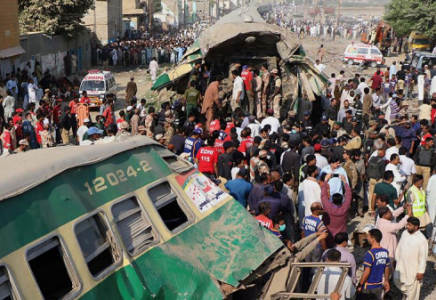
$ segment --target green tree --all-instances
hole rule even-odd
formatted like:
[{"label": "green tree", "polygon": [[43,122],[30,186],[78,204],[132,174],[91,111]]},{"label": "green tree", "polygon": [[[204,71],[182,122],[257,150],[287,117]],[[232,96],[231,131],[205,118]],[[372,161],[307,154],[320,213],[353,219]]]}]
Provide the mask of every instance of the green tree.
[{"label": "green tree", "polygon": [[61,34],[71,38],[77,35],[84,28],[80,21],[88,11],[88,10],[93,8],[94,0],[19,0],[20,17],[20,24],[23,32],[38,31],[42,31],[49,35]]},{"label": "green tree", "polygon": [[431,39],[436,40],[436,1],[432,0],[392,0],[390,4],[387,5],[384,19],[391,25],[398,35],[408,35],[413,29],[427,35]]}]

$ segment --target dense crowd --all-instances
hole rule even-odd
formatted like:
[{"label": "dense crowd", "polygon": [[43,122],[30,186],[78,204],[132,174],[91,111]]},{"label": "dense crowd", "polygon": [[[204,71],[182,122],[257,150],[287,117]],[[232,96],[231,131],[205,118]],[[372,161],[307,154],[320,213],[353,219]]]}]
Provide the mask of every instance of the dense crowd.
[{"label": "dense crowd", "polygon": [[[129,83],[126,109],[115,115],[113,96],[105,98],[94,121],[89,114],[78,122],[79,108],[90,102],[85,92],[79,97],[75,87],[78,82],[70,82],[66,77],[56,80],[49,74],[28,73],[10,74],[0,85],[1,150],[3,156],[58,144],[92,145],[111,142],[127,135],[144,135],[155,140],[176,154],[192,162],[196,168],[227,191],[265,227],[283,241],[296,260],[310,262],[347,262],[351,266],[341,291],[342,299],[351,299],[356,293],[363,299],[389,299],[391,282],[409,299],[418,299],[427,261],[428,240],[432,238],[432,224],[436,214],[435,137],[436,93],[429,96],[428,87],[434,70],[424,70],[423,74],[395,63],[385,70],[377,69],[369,79],[356,74],[353,78],[332,74],[320,100],[322,113],[307,108],[300,119],[296,111],[289,110],[283,115],[282,83],[279,70],[240,64],[236,62],[229,68],[229,76],[213,76],[199,60],[190,75],[189,85],[183,96],[156,107],[148,105],[146,99],[137,100],[134,79]],[[364,270],[361,277],[356,276],[356,259],[347,247],[349,240],[347,226],[351,219],[365,217],[374,218],[374,223],[366,232],[370,248],[364,256]],[[146,49],[150,45],[173,48],[187,45],[170,39],[157,41],[124,41],[110,45],[108,49],[120,57],[117,50]],[[341,273],[339,268],[327,267],[322,276],[316,291],[331,294]],[[416,101],[418,76],[426,76],[425,99],[419,107],[419,114],[411,115],[409,109],[410,101]],[[306,292],[313,276],[306,271],[299,290]],[[230,82],[230,93],[223,92],[223,82]],[[18,98],[23,98],[24,106],[18,107]],[[112,54],[112,61],[118,63]]]},{"label": "dense crowd", "polygon": [[148,65],[154,56],[158,63],[177,63],[201,31],[201,27],[196,29],[188,29],[175,32],[173,31],[163,33],[150,36],[147,31],[134,33],[127,31],[122,39],[118,39],[104,46],[98,45],[93,46],[91,52],[93,65],[102,66],[107,69],[109,65],[114,66],[123,66],[127,67],[131,66]]}]

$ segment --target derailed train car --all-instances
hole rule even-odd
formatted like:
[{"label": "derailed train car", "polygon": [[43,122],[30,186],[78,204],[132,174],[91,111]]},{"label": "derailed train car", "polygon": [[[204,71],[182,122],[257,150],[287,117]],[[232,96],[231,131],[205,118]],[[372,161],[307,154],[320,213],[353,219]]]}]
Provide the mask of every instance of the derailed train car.
[{"label": "derailed train car", "polygon": [[285,289],[290,263],[289,252],[275,236],[263,228],[241,205],[186,162],[148,138],[136,137],[121,142],[85,147],[65,147],[36,150],[3,158],[0,162],[3,170],[0,183],[0,299],[208,299],[252,299],[264,297]]},{"label": "derailed train car", "polygon": [[267,64],[270,71],[275,68],[279,70],[282,81],[282,103],[286,103],[289,110],[293,110],[298,116],[308,109],[312,109],[316,113],[316,105],[320,105],[317,100],[328,82],[327,78],[314,67],[311,61],[307,58],[304,50],[297,36],[289,31],[273,24],[267,24],[260,14],[266,8],[250,5],[238,9],[221,18],[216,24],[204,30],[199,37],[185,54],[182,59],[175,67],[158,77],[152,89],[159,90],[166,88],[183,92],[187,85],[195,63],[199,59],[209,66],[209,70],[211,74],[211,80],[219,74],[223,74],[227,76],[233,63],[238,62],[260,68],[261,64]]}]

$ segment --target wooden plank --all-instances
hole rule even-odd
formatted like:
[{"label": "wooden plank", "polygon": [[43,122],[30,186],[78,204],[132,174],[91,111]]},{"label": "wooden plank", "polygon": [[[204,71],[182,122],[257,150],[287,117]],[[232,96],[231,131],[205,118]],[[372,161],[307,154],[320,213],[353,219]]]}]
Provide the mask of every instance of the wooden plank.
[{"label": "wooden plank", "polygon": [[303,85],[303,88],[307,95],[309,100],[311,101],[315,101],[316,99],[309,81],[305,72],[301,71],[303,72],[298,73],[300,74],[301,81]]}]

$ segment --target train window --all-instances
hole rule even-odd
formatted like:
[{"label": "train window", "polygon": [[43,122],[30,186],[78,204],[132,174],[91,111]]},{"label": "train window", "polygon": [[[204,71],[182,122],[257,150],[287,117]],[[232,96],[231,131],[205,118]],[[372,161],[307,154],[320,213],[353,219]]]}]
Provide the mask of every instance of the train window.
[{"label": "train window", "polygon": [[149,196],[155,206],[163,221],[167,227],[171,231],[177,231],[182,229],[192,222],[193,217],[191,213],[178,195],[176,191],[172,189],[171,185],[167,182],[163,182],[150,188],[148,191]]},{"label": "train window", "polygon": [[3,300],[16,300],[20,299],[18,295],[18,293],[14,287],[13,283],[8,272],[8,271],[5,266],[0,266],[0,299]]},{"label": "train window", "polygon": [[116,204],[112,207],[112,211],[117,228],[126,248],[130,255],[135,255],[142,252],[159,241],[157,235],[153,230],[152,225],[145,213],[141,208],[136,198],[133,197]]},{"label": "train window", "polygon": [[105,275],[108,272],[115,268],[117,264],[121,262],[121,256],[112,234],[102,212],[99,212],[78,223],[75,227],[75,233],[87,265],[90,272],[94,278],[99,279]]},{"label": "train window", "polygon": [[62,245],[58,237],[53,237],[32,248],[27,252],[27,259],[32,272],[43,297],[46,299],[66,299],[73,298],[79,291],[80,287],[80,283],[69,258]]},{"label": "train window", "polygon": [[181,173],[192,169],[193,165],[177,156],[175,154],[164,148],[158,147],[154,148],[158,153],[166,162],[174,172]]}]

